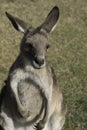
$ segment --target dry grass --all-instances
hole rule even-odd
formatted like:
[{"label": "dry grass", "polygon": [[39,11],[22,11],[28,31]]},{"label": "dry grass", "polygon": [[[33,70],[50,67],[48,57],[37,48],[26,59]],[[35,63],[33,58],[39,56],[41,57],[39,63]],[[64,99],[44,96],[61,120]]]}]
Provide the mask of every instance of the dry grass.
[{"label": "dry grass", "polygon": [[68,108],[68,112],[66,122],[64,128],[64,130],[87,130],[87,0],[46,0],[0,0],[0,84],[1,88],[3,85],[3,81],[6,79],[9,68],[15,59],[18,54],[19,48],[20,38],[21,40],[22,34],[18,32],[17,32],[12,28],[10,23],[3,12],[7,11],[16,16],[20,17],[31,24],[35,26],[37,26],[42,23],[47,14],[54,5],[55,5],[59,6],[60,10],[60,17],[58,25],[54,32],[50,35],[51,49],[50,49],[48,57],[49,61],[54,68],[59,81],[59,85],[62,90],[64,94],[65,99],[67,103]]}]

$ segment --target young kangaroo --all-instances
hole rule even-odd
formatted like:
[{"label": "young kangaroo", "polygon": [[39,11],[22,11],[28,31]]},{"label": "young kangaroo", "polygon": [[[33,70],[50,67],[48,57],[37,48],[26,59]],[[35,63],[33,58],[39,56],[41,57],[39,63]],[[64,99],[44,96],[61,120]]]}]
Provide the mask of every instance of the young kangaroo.
[{"label": "young kangaroo", "polygon": [[24,36],[21,42],[19,55],[13,65],[11,66],[6,83],[2,90],[0,100],[0,127],[5,130],[35,130],[33,129],[39,130],[43,129],[44,130],[61,130],[63,126],[65,120],[66,108],[64,104],[63,97],[61,92],[57,84],[53,70],[48,66],[47,67],[46,54],[49,47],[48,35],[53,29],[56,24],[59,17],[59,11],[58,7],[54,7],[50,12],[44,22],[40,26],[36,28],[30,27],[23,21],[18,18],[13,16],[6,12],[7,17],[8,17],[15,29],[24,33]]}]

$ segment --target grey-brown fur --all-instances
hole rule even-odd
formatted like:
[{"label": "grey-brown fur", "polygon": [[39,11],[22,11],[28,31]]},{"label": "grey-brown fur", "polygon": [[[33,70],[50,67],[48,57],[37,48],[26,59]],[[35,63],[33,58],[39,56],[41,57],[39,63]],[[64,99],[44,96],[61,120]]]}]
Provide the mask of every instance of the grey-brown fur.
[{"label": "grey-brown fur", "polygon": [[35,129],[39,130],[43,129],[44,130],[61,130],[65,120],[66,108],[64,104],[63,97],[61,92],[54,77],[55,77],[53,72],[51,68],[48,65],[47,67],[46,54],[49,47],[48,34],[54,27],[59,17],[59,11],[58,7],[54,7],[50,12],[44,22],[40,26],[36,28],[30,27],[23,21],[13,16],[6,12],[6,14],[9,19],[15,28],[16,29],[24,33],[24,36],[21,42],[20,48],[20,52],[18,57],[10,69],[6,83],[5,87],[4,87],[2,92],[1,95],[3,95],[1,100],[0,101],[1,110],[0,115],[0,124],[4,130],[31,130]]}]

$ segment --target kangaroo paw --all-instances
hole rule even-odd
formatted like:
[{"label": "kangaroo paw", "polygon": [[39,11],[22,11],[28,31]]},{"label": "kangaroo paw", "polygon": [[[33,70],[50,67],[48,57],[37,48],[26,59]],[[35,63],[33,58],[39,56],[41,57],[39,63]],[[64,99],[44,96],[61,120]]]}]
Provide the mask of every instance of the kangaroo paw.
[{"label": "kangaroo paw", "polygon": [[40,122],[34,125],[34,129],[37,130],[42,130],[44,128],[45,124],[45,122],[44,124],[41,120]]}]

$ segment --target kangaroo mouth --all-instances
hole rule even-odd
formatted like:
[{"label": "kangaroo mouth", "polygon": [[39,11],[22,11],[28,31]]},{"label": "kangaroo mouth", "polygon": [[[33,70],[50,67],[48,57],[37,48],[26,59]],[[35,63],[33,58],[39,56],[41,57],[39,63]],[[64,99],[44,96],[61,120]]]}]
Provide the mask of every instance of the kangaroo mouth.
[{"label": "kangaroo mouth", "polygon": [[42,63],[44,64],[40,64],[36,63],[33,59],[33,63],[32,61],[34,67],[37,69],[40,69],[45,67],[46,66],[46,62]]}]

